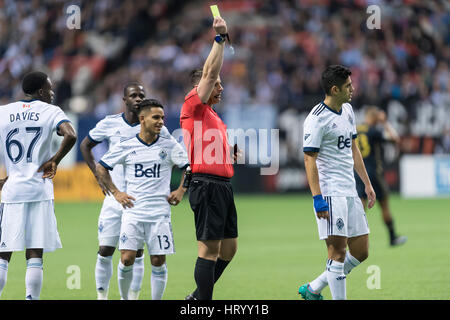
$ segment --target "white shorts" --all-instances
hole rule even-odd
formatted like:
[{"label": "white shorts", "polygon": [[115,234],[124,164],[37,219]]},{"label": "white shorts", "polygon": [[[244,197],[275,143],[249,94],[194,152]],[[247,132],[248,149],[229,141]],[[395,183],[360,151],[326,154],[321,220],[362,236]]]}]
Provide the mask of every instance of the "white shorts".
[{"label": "white shorts", "polygon": [[119,239],[121,224],[122,215],[123,209],[120,203],[116,201],[114,197],[110,196],[106,196],[103,203],[99,217],[98,222],[98,234],[99,246],[117,247]]},{"label": "white shorts", "polygon": [[171,222],[166,220],[153,222],[143,222],[130,218],[125,214],[122,218],[122,225],[120,235],[119,250],[132,250],[136,251],[142,248],[146,244],[150,255],[165,255],[174,254],[175,252],[173,236]]},{"label": "white shorts", "polygon": [[336,236],[341,236],[350,238],[366,234],[370,232],[365,212],[363,206],[359,197],[348,197],[324,196],[325,201],[329,204],[329,219],[318,219],[315,210],[314,211],[318,227],[319,237],[321,240],[326,239],[331,235]]},{"label": "white shorts", "polygon": [[57,223],[54,211],[54,200],[47,200],[45,201],[14,203],[1,203],[0,214],[0,252],[6,252],[21,251],[28,248],[44,249],[44,252],[50,252],[62,247],[59,235],[57,229]]}]

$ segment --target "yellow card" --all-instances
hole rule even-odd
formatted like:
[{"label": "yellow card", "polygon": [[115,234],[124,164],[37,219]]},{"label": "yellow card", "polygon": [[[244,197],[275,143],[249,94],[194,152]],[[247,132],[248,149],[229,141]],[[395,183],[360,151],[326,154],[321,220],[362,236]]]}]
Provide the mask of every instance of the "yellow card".
[{"label": "yellow card", "polygon": [[210,8],[214,18],[219,17],[220,17],[220,13],[217,5],[211,5]]}]

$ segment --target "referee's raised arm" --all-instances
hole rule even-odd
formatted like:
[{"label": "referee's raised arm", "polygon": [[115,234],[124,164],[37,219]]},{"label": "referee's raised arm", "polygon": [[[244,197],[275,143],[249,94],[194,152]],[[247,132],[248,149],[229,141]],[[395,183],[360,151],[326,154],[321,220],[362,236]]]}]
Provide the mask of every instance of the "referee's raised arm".
[{"label": "referee's raised arm", "polygon": [[202,77],[199,82],[197,88],[197,92],[201,101],[206,104],[210,97],[220,72],[223,62],[224,50],[225,36],[227,33],[227,26],[225,20],[220,17],[214,18],[213,27],[217,34],[211,50],[205,63],[203,67]]}]

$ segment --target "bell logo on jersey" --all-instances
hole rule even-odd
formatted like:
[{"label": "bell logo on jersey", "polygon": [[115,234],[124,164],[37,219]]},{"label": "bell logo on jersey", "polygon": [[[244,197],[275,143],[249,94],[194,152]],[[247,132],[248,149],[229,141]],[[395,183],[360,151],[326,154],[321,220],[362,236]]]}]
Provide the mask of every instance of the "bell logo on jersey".
[{"label": "bell logo on jersey", "polygon": [[351,146],[351,140],[350,138],[344,139],[346,138],[342,135],[338,137],[338,148],[340,149],[344,149],[345,147],[350,148]]},{"label": "bell logo on jersey", "polygon": [[156,178],[160,178],[160,168],[161,164],[157,164],[155,163],[152,168],[143,169],[143,165],[141,164],[135,164],[135,177],[139,178],[140,177]]}]

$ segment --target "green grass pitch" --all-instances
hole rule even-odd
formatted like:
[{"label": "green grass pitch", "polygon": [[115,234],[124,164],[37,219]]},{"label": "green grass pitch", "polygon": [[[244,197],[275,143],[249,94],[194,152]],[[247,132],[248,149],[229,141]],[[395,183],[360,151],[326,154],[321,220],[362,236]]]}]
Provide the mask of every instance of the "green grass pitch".
[{"label": "green grass pitch", "polygon": [[[300,299],[297,293],[298,286],[313,279],[323,271],[326,263],[326,250],[324,242],[319,240],[316,223],[312,211],[312,197],[305,195],[262,195],[258,196],[236,196],[239,230],[239,246],[237,254],[215,287],[214,299],[287,300]],[[381,218],[381,214],[377,206],[369,211],[367,215],[371,231],[369,258],[347,276],[347,299],[450,299],[450,257],[449,253],[450,241],[449,233],[450,215],[448,199],[403,199],[395,195],[391,199],[391,207],[398,233],[408,236],[408,242],[400,247],[392,248],[388,246],[388,235]],[[94,272],[97,248],[97,221],[101,203],[56,203],[56,212],[63,248],[44,255],[44,280],[41,299],[96,299]],[[164,299],[182,299],[195,288],[193,272],[197,252],[193,218],[186,195],[184,201],[172,210],[172,217],[176,254],[168,257],[167,261],[169,273]],[[9,267],[7,283],[3,291],[2,299],[24,299],[25,258],[23,251],[14,254]],[[110,287],[110,299],[119,299],[117,279],[118,250],[114,255],[114,270]],[[150,263],[147,254],[145,275],[140,299],[150,299]],[[69,289],[67,284],[73,280],[74,274],[70,272],[70,266],[78,266],[80,271],[80,289]],[[378,266],[380,288],[368,288],[367,282],[374,284],[374,273],[368,273],[369,266]],[[332,299],[327,287],[323,292],[325,299]]]}]

